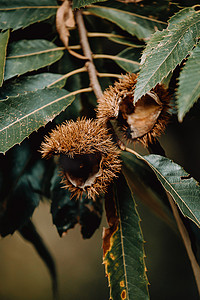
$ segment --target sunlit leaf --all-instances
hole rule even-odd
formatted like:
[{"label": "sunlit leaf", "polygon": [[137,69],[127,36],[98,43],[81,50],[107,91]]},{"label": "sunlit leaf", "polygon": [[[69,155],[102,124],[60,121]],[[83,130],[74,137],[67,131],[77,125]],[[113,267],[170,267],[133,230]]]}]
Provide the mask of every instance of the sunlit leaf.
[{"label": "sunlit leaf", "polygon": [[179,121],[182,121],[185,115],[190,109],[200,96],[200,45],[198,44],[194,50],[191,53],[185,65],[180,74],[179,81],[179,85],[177,93],[177,97],[178,115]]},{"label": "sunlit leaf", "polygon": [[106,197],[106,211],[108,222],[110,227],[104,231],[103,243],[104,257],[104,262],[109,282],[110,292],[110,299],[118,300],[119,299],[149,299],[148,291],[147,287],[148,283],[145,271],[144,255],[143,242],[143,238],[140,226],[140,221],[133,197],[127,184],[125,179],[122,174],[115,184],[114,199],[111,192]]},{"label": "sunlit leaf", "polygon": [[51,16],[56,14],[57,8],[57,4],[56,0],[44,1],[45,0],[40,1],[12,0],[6,1],[8,0],[0,0],[0,29],[4,29],[3,30],[11,28],[15,30],[26,27],[31,24],[42,21],[51,17]]},{"label": "sunlit leaf", "polygon": [[6,80],[18,75],[18,76],[23,74],[52,64],[61,58],[63,54],[63,51],[51,42],[41,39],[36,40],[22,40],[9,44],[8,48],[7,59],[6,57],[5,75],[4,80]]},{"label": "sunlit leaf", "polygon": [[88,10],[88,11],[98,16],[106,19],[116,24],[120,27],[139,39],[143,39],[145,40],[149,39],[150,35],[155,32],[155,29],[160,29],[164,28],[164,25],[160,22],[156,20],[140,15],[130,12],[124,11],[117,9],[108,7],[98,6],[94,5],[86,9]]},{"label": "sunlit leaf", "polygon": [[[3,86],[0,90],[0,100],[6,99],[9,96],[18,96],[19,94],[23,94],[27,92],[35,91],[41,89],[47,88],[50,83],[52,87],[56,87],[60,88],[64,86],[66,81],[66,79],[60,80],[58,79],[61,79],[62,75],[58,74],[50,73],[42,73],[40,74],[33,75],[27,76],[23,76],[15,78],[5,82]],[[56,83],[57,80],[59,80],[58,82]]]},{"label": "sunlit leaf", "polygon": [[147,54],[145,50],[141,59],[143,64],[137,81],[135,92],[135,96],[134,100],[135,104],[139,98],[147,92],[153,88],[156,84],[161,82],[163,78],[176,68],[189,53],[197,42],[200,35],[200,11],[190,8],[186,8],[178,13],[177,20],[175,15],[171,20],[171,24],[169,19],[169,24],[168,28],[162,31],[162,33],[156,33],[156,38],[152,37],[153,41],[152,43],[150,39],[150,46],[147,45]]},{"label": "sunlit leaf", "polygon": [[53,118],[70,105],[74,98],[74,96],[68,96],[69,93],[65,90],[56,88],[48,88],[50,89],[39,90],[35,92],[30,92],[26,94],[15,97],[8,97],[8,99],[0,102],[0,117],[1,121],[0,126],[0,152],[3,153],[16,144],[20,143],[28,136],[34,131],[40,128],[53,119]]},{"label": "sunlit leaf", "polygon": [[3,33],[2,31],[0,34],[0,86],[2,85],[4,76],[5,62],[7,46],[9,37],[9,31],[7,31]]}]

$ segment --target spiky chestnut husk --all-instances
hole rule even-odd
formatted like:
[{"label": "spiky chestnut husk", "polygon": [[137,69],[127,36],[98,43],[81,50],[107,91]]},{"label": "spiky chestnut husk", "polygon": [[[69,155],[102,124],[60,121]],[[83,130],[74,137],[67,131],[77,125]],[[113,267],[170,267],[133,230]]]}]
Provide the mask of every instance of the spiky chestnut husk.
[{"label": "spiky chestnut husk", "polygon": [[170,105],[169,107],[170,98],[168,93],[164,86],[159,84],[144,96],[139,99],[135,105],[133,104],[135,87],[137,80],[137,74],[125,74],[123,78],[116,82],[105,91],[102,97],[98,100],[97,117],[102,123],[107,124],[109,120],[116,119],[120,128],[123,132],[125,137],[129,142],[136,141],[140,141],[146,146],[150,143],[152,143],[155,137],[160,135],[163,133],[170,116],[168,112]]},{"label": "spiky chestnut husk", "polygon": [[105,126],[102,126],[98,120],[87,120],[83,118],[76,121],[68,121],[56,127],[45,139],[41,146],[42,158],[48,158],[54,155],[59,156],[60,174],[65,188],[70,190],[72,197],[81,198],[83,193],[85,192],[89,198],[95,199],[99,194],[106,192],[107,187],[117,175],[121,168],[121,162],[119,158],[120,151],[115,145],[112,140],[112,138]]}]

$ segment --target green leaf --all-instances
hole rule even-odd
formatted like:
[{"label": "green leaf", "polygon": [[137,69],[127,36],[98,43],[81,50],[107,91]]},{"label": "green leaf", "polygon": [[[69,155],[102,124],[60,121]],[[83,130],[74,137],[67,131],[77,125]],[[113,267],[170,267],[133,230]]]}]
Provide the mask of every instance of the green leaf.
[{"label": "green leaf", "polygon": [[108,1],[106,0],[73,0],[73,9],[77,8],[84,7],[91,4],[92,3],[100,2],[104,1]]},{"label": "green leaf", "polygon": [[200,96],[200,45],[198,44],[194,50],[191,53],[183,69],[180,74],[179,81],[179,85],[177,93],[177,97],[178,115],[179,121],[182,121],[185,115],[190,109]]},{"label": "green leaf", "polygon": [[5,156],[1,156],[0,164],[4,174],[1,193],[0,226],[0,235],[4,237],[9,234],[13,234],[15,230],[19,229],[27,223],[38,205],[40,200],[40,195],[37,193],[41,193],[42,189],[42,184],[46,169],[46,161],[41,159],[37,148],[35,151],[35,143],[32,145],[28,139],[22,145],[18,145],[9,151]]},{"label": "green leaf", "polygon": [[186,172],[185,172],[183,168],[169,159],[158,155],[150,155],[142,157],[137,153],[135,151],[135,155],[139,158],[147,162],[147,163],[152,169],[163,186],[166,191],[170,193],[176,203],[183,214],[185,216],[192,220],[196,225],[200,227],[200,201],[199,203],[200,195],[200,188],[198,182],[193,178]]},{"label": "green leaf", "polygon": [[18,76],[23,74],[52,64],[61,58],[63,54],[63,51],[53,43],[42,39],[36,40],[19,40],[21,41],[11,43],[8,47],[8,52],[6,62],[5,71],[5,75],[4,80],[6,80],[18,75]]},{"label": "green leaf", "polygon": [[88,11],[98,16],[106,19],[116,24],[120,27],[139,39],[143,39],[145,40],[149,39],[150,35],[155,32],[155,28],[161,29],[165,27],[164,26],[163,23],[153,19],[140,15],[135,14],[130,12],[124,11],[117,9],[108,7],[98,6],[92,6],[86,9],[88,10]]},{"label": "green leaf", "polygon": [[9,36],[9,31],[4,32],[6,33],[1,32],[0,35],[0,86],[2,86],[4,75],[5,62],[6,52]]},{"label": "green leaf", "polygon": [[200,188],[197,181],[196,181],[186,172],[177,164],[173,162],[167,158],[161,156],[155,155],[148,155],[150,156],[145,156],[145,158],[156,174],[165,189],[170,193],[174,200],[177,204],[183,215],[188,217],[200,227],[200,201],[199,203],[200,195]]},{"label": "green leaf", "polygon": [[70,105],[74,98],[75,97],[70,95],[66,90],[56,88],[54,89],[50,88],[50,89],[39,90],[35,92],[30,92],[26,94],[15,97],[10,97],[6,100],[0,102],[0,117],[1,121],[0,128],[0,152],[4,153],[10,148],[16,144],[20,143],[28,136],[34,131],[38,129],[46,124],[62,111]]},{"label": "green leaf", "polygon": [[[156,38],[152,37],[153,41],[150,40],[150,46],[147,46],[147,54],[145,50],[141,59],[143,64],[137,81],[135,92],[135,96],[134,102],[136,103],[138,99],[139,99],[150,90],[165,77],[172,71],[176,68],[189,53],[197,42],[200,35],[200,11],[196,11],[190,8],[186,8],[179,12],[179,17],[175,19],[177,17],[172,18],[172,23],[169,23],[169,27],[161,32],[163,33],[156,33]],[[181,17],[183,13],[184,17]]]},{"label": "green leaf", "polygon": [[176,14],[172,15],[172,16],[169,20],[169,26],[168,28],[174,27],[172,26],[180,23],[178,22],[184,21],[185,18],[189,18],[188,17],[193,15],[194,13],[194,8],[190,7],[188,8],[186,8],[179,11]]},{"label": "green leaf", "polygon": [[151,38],[148,42],[143,52],[141,59],[141,65],[143,65],[146,60],[148,56],[152,54],[152,52],[163,39],[164,37],[163,32],[165,31],[156,31],[151,37]]},{"label": "green leaf", "polygon": [[[66,79],[60,80],[63,76],[59,74],[49,73],[40,73],[42,74],[30,75],[31,76],[18,77],[10,80],[4,83],[3,87],[0,90],[0,100],[6,99],[9,96],[17,96],[20,94],[24,94],[28,92],[34,91],[48,87],[48,85],[52,84],[52,87],[56,87],[61,88],[65,85]],[[58,79],[60,81],[56,82]]]},{"label": "green leaf", "polygon": [[103,246],[104,252],[104,262],[109,282],[110,290],[110,299],[116,300],[120,299],[149,299],[148,291],[147,287],[148,283],[145,271],[143,242],[143,238],[140,226],[140,219],[137,212],[135,203],[129,188],[123,175],[122,174],[116,183],[115,188],[114,199],[111,192],[106,196],[106,210],[108,221],[110,228],[106,229],[104,233],[104,242]]},{"label": "green leaf", "polygon": [[168,203],[168,199],[164,189],[161,183],[160,183],[152,169],[143,161],[137,157],[125,151],[121,151],[121,157],[123,162],[122,169],[123,174],[125,175],[127,179],[133,194],[138,196],[140,200],[144,203],[160,218],[164,221],[170,226],[174,229],[174,222],[170,211],[165,204]]},{"label": "green leaf", "polygon": [[1,0],[0,5],[0,29],[5,30],[11,28],[14,30],[16,30],[20,28],[24,28],[28,26],[33,23],[40,22],[51,17],[51,16],[56,14],[57,8],[57,2],[53,0],[47,1],[31,1],[21,0],[23,1],[15,0]]},{"label": "green leaf", "polygon": [[34,225],[30,220],[27,224],[22,227],[19,231],[23,238],[34,246],[39,255],[46,265],[48,269],[52,279],[52,283],[53,293],[55,297],[57,294],[57,279],[56,268],[53,257],[51,255],[48,249],[43,240],[37,231]]},{"label": "green leaf", "polygon": [[116,60],[116,63],[123,69],[127,72],[133,73],[138,71],[140,67],[139,59],[141,54],[140,50],[135,48],[129,47],[120,52],[117,56],[126,60],[122,61],[124,60]]},{"label": "green leaf", "polygon": [[56,167],[53,177],[51,181],[51,198],[52,200],[51,211],[53,218],[53,222],[56,226],[60,236],[64,236],[69,229],[73,228],[78,222],[81,226],[81,232],[84,239],[89,238],[93,235],[95,231],[99,226],[101,221],[102,213],[102,200],[98,197],[95,202],[91,199],[89,199],[83,195],[82,199],[76,199],[71,197],[71,193],[67,190],[63,188],[63,184],[61,182],[61,178],[58,174],[59,172]]}]

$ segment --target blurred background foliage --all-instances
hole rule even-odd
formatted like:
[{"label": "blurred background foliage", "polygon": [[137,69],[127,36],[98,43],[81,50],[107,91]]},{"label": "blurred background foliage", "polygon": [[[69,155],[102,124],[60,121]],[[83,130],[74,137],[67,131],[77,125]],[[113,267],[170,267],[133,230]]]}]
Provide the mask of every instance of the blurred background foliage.
[{"label": "blurred background foliage", "polygon": [[[69,299],[86,300],[95,299],[100,300],[109,298],[109,292],[107,280],[102,262],[102,228],[107,226],[104,214],[100,227],[90,240],[82,240],[79,224],[61,239],[58,234],[56,228],[52,223],[52,219],[49,202],[45,199],[36,209],[33,215],[33,221],[48,247],[55,260],[57,266],[60,300]],[[140,216],[142,220],[141,227],[144,234],[146,259],[151,298],[155,300],[166,299],[198,299],[196,288],[190,264],[181,240],[174,231],[148,209],[140,200],[136,199]],[[0,299],[4,300],[17,299],[43,300],[52,298],[51,281],[47,270],[32,245],[24,241],[17,231],[11,236],[7,236],[0,242]],[[200,152],[200,142],[199,138],[200,124],[199,114],[200,110],[198,101],[184,119],[182,123],[178,123],[177,116],[173,115],[165,133],[160,139],[161,144],[165,150],[168,157],[179,164],[198,181],[200,181],[200,160],[197,159]],[[61,47],[63,46],[56,33],[55,22],[55,15],[46,20],[29,26],[10,33],[10,43],[24,39],[46,39]],[[92,93],[78,95],[72,105],[54,120],[53,125],[68,119],[76,119],[78,115],[84,115],[88,117],[95,117],[96,100]],[[137,44],[138,48],[134,53],[128,52],[128,58],[138,61],[145,43],[135,38],[109,21],[92,16],[84,16],[88,31],[95,32],[97,27],[105,31],[121,33],[126,36],[127,40]],[[64,74],[83,66],[82,62],[65,51],[62,59],[50,66],[43,67],[38,71],[33,71],[32,75],[48,72]],[[128,47],[121,43],[114,43],[112,39],[102,38],[90,38],[90,45],[94,53],[108,53],[112,55],[121,55],[127,58],[127,52],[123,52]],[[166,1],[157,1],[151,5],[152,13],[161,20],[165,21],[183,6],[198,4],[197,1],[180,1],[180,3],[171,3],[170,10],[166,11]],[[138,68],[134,69],[111,60],[97,59],[95,63],[100,73],[111,69],[113,73],[120,74],[126,71],[137,72]],[[77,90],[89,86],[88,74],[83,73],[82,77],[78,74],[68,78],[64,85],[65,89],[69,91]],[[49,130],[50,125],[31,136],[30,140],[36,136],[37,142],[34,151],[39,148],[40,140],[37,135],[43,134]],[[115,78],[99,78],[103,90],[114,82]],[[149,9],[149,1],[142,1],[143,7],[137,7],[137,13],[143,13]],[[74,30],[70,38],[70,44],[74,45],[79,43],[78,33]],[[113,7],[126,9],[126,4],[115,1]],[[11,89],[18,79],[14,78],[9,81]],[[140,153],[148,153],[143,148],[139,147]],[[178,67],[175,71],[178,75],[180,71]],[[6,158],[1,154],[2,161]],[[200,251],[197,247],[197,256]],[[175,86],[171,86],[172,91]]]}]

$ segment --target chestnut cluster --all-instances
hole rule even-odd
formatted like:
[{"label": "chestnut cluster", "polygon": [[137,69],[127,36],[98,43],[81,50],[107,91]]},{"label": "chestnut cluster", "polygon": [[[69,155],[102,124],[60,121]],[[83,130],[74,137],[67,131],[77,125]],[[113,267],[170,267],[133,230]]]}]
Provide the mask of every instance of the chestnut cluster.
[{"label": "chestnut cluster", "polygon": [[41,146],[42,158],[48,158],[52,156],[58,156],[57,160],[60,168],[63,186],[71,192],[72,197],[81,198],[84,192],[90,198],[95,201],[96,197],[105,192],[110,184],[120,171],[121,167],[120,154],[120,150],[114,142],[113,137],[108,125],[111,120],[115,120],[118,128],[122,131],[125,138],[128,142],[139,141],[145,146],[153,142],[154,138],[163,132],[169,119],[169,95],[167,91],[163,86],[159,84],[134,104],[134,92],[137,79],[137,75],[133,74],[126,74],[112,86],[105,90],[102,97],[98,100],[97,115],[97,119],[94,120],[83,118],[76,121],[68,121],[56,127],[44,140]]}]

